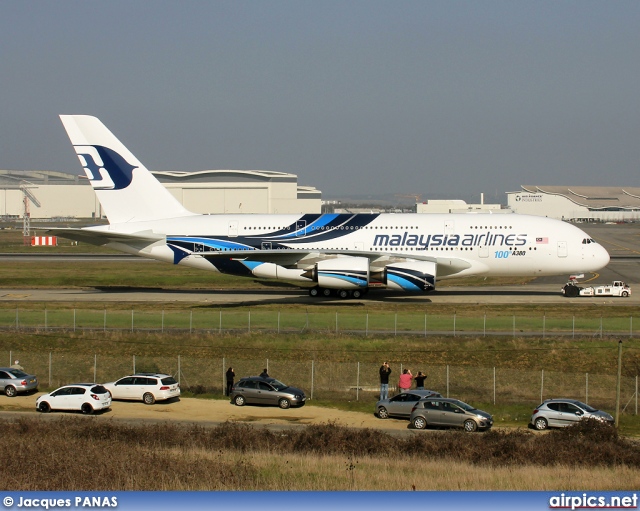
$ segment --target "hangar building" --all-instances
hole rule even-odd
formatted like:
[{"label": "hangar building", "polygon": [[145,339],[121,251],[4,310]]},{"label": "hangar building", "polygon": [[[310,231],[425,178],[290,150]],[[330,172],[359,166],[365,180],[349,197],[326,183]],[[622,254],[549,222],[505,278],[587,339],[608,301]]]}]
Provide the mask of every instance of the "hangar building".
[{"label": "hangar building", "polygon": [[[257,170],[206,170],[195,172],[161,171],[152,172],[175,197],[190,211],[205,214],[228,213],[263,213],[286,214],[321,213],[321,191],[313,187],[297,185],[297,175],[281,172]],[[32,219],[102,218],[102,213],[100,205],[86,177],[51,171],[18,171],[0,170],[0,216],[4,218],[22,217],[24,209],[24,189],[38,201],[39,207],[32,201],[28,202]]]},{"label": "hangar building", "polygon": [[634,187],[593,187],[577,186],[573,187],[555,186],[522,186],[520,191],[508,192],[508,206],[516,213],[543,216],[570,221],[597,222],[624,222],[640,220],[640,188]]}]

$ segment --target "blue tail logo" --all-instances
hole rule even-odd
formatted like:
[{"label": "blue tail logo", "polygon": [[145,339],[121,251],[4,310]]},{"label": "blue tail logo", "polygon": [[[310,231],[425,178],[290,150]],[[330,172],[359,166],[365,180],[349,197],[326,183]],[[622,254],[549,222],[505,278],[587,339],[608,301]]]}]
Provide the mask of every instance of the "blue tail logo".
[{"label": "blue tail logo", "polygon": [[74,146],[79,159],[94,189],[109,190],[120,190],[126,188],[131,184],[133,177],[133,170],[139,167],[130,164],[118,153],[108,148],[101,146]]}]

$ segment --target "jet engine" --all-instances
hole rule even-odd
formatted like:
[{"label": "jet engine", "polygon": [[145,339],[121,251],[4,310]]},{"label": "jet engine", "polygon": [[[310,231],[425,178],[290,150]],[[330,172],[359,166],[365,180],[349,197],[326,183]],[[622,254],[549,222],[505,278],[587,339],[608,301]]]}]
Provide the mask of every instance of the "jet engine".
[{"label": "jet engine", "polygon": [[390,288],[401,290],[407,292],[427,292],[435,290],[437,265],[435,262],[425,261],[414,261],[403,263],[393,263],[385,267],[384,270],[382,282]]},{"label": "jet engine", "polygon": [[316,263],[313,272],[312,279],[317,282],[321,288],[336,289],[359,289],[368,287],[370,274],[369,259],[362,257],[338,257],[336,258],[323,260]]}]

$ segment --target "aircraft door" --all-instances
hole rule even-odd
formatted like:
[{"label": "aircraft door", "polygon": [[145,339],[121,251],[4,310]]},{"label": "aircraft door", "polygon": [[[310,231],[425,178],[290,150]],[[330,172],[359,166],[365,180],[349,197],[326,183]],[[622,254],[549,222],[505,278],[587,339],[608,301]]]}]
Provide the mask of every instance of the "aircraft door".
[{"label": "aircraft door", "polygon": [[306,228],[307,222],[304,220],[300,220],[296,221],[296,228],[295,226],[296,232],[296,236],[299,237],[303,237],[306,233]]},{"label": "aircraft door", "polygon": [[444,229],[444,233],[447,234],[454,234],[455,232],[455,226],[454,221],[450,220],[446,220],[445,222]]},{"label": "aircraft door", "polygon": [[487,246],[483,246],[479,247],[479,256],[482,258],[488,258],[489,256],[489,247]]},{"label": "aircraft door", "polygon": [[230,221],[228,225],[228,236],[231,237],[237,237],[238,235],[238,221]]},{"label": "aircraft door", "polygon": [[567,246],[567,242],[565,241],[558,241],[557,246],[557,254],[559,258],[567,257],[568,253]]}]

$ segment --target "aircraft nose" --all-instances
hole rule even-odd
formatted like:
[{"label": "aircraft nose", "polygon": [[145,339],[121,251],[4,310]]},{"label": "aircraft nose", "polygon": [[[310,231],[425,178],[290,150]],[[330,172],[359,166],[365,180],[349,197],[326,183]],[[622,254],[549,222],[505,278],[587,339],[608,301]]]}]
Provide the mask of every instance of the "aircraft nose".
[{"label": "aircraft nose", "polygon": [[597,245],[598,250],[595,256],[596,261],[599,266],[599,268],[603,268],[609,264],[610,260],[610,256],[608,252],[605,248],[600,245]]}]

